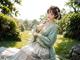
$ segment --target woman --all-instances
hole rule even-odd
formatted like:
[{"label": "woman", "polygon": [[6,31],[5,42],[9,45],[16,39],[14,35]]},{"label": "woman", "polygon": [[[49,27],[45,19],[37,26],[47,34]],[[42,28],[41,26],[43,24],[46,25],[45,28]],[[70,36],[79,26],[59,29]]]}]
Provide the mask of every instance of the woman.
[{"label": "woman", "polygon": [[56,60],[56,55],[55,57],[56,53],[55,55],[55,50],[53,46],[54,42],[55,43],[57,35],[57,25],[55,21],[55,20],[60,18],[61,17],[60,13],[60,9],[59,8],[55,6],[51,6],[47,11],[47,20],[43,22],[42,22],[38,25],[37,25],[36,29],[33,33],[34,39],[31,43],[30,45],[29,43],[29,45],[22,48],[21,49],[18,54],[16,54],[15,60]]}]

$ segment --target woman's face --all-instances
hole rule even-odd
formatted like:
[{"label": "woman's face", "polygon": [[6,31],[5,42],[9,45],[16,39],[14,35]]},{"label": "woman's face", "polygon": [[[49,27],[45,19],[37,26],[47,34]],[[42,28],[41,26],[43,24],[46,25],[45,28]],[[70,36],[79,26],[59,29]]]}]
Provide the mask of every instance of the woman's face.
[{"label": "woman's face", "polygon": [[54,18],[54,13],[53,15],[52,11],[49,11],[47,14],[47,19],[49,20],[53,20]]}]

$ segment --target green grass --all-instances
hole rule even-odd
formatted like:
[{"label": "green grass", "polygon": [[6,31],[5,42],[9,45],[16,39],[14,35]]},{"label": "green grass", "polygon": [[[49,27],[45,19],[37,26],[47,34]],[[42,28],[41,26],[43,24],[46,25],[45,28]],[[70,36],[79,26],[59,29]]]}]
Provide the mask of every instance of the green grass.
[{"label": "green grass", "polygon": [[13,47],[20,48],[28,44],[28,39],[30,38],[31,34],[28,34],[31,32],[27,31],[22,32],[20,33],[21,37],[21,41],[1,41],[0,43],[0,47]]},{"label": "green grass", "polygon": [[69,52],[72,47],[73,46],[79,44],[80,44],[80,41],[74,40],[68,38],[64,38],[63,35],[58,35],[57,40],[55,44],[56,53],[60,56],[64,58],[67,58],[69,56]]}]

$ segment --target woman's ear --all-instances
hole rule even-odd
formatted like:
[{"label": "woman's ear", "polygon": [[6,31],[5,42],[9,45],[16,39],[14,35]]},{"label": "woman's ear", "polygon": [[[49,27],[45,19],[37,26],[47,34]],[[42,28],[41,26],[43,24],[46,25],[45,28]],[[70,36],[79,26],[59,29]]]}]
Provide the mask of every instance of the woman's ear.
[{"label": "woman's ear", "polygon": [[58,15],[55,15],[54,18],[57,19]]}]

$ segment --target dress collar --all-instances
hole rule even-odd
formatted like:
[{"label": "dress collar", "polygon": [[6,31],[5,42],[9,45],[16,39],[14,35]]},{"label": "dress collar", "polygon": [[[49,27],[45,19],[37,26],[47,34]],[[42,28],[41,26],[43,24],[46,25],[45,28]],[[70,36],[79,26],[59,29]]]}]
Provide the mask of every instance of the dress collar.
[{"label": "dress collar", "polygon": [[52,20],[54,21],[46,21],[50,24],[56,24],[56,20]]}]

